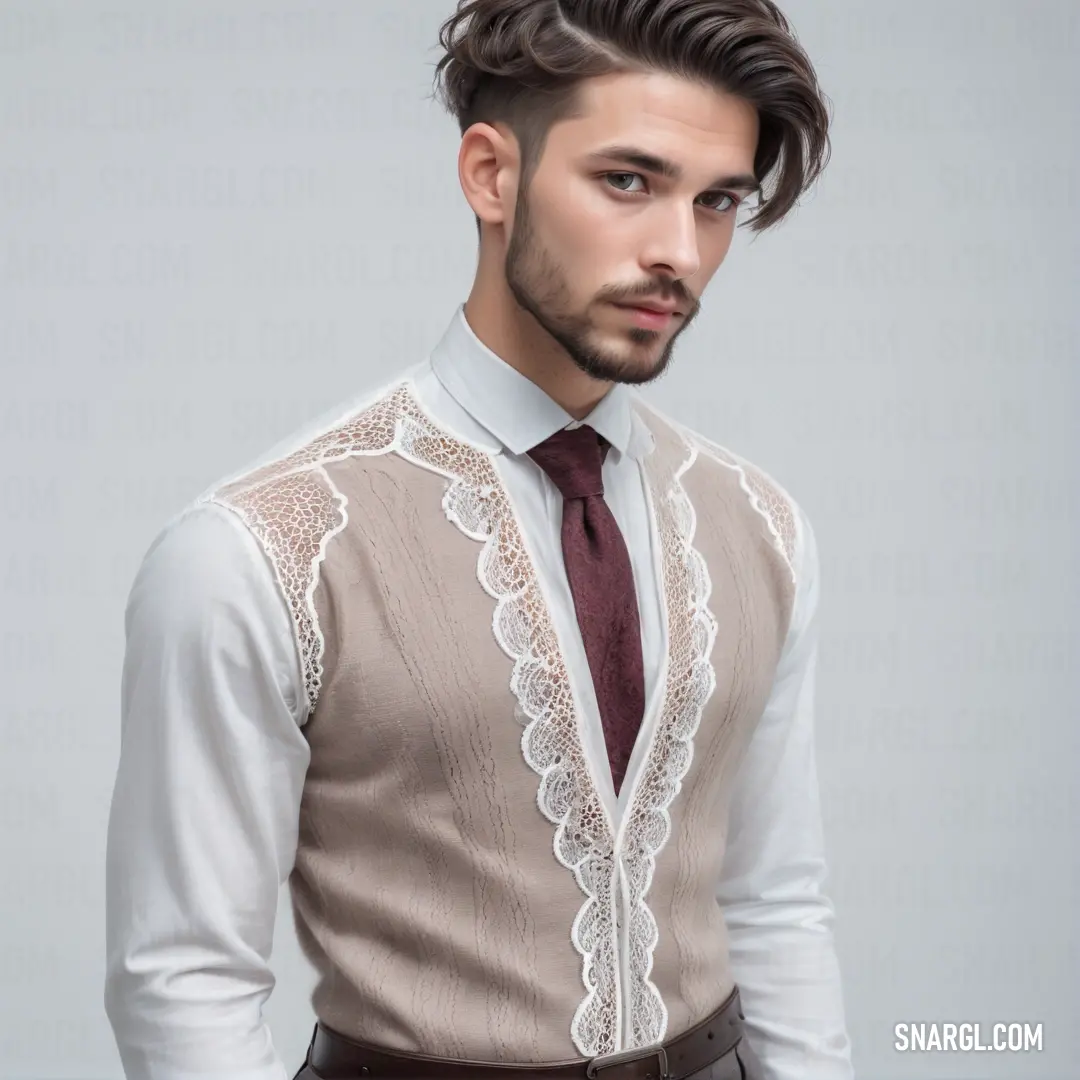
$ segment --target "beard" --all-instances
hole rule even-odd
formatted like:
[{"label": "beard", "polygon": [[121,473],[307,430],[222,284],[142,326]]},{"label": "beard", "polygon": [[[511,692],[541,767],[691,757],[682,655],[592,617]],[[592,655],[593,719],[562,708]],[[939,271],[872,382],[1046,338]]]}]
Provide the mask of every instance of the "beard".
[{"label": "beard", "polygon": [[[576,367],[597,380],[635,385],[646,384],[659,378],[669,367],[677,338],[687,327],[696,313],[697,307],[689,301],[680,308],[685,312],[681,325],[658,354],[654,351],[661,332],[633,326],[625,328],[626,348],[606,347],[593,340],[599,335],[588,314],[578,314],[573,311],[569,286],[558,262],[539,240],[533,225],[526,189],[523,185],[518,197],[513,228],[505,259],[505,276],[509,290],[519,304],[564,350]],[[649,294],[668,294],[669,286],[663,282],[654,284]],[[616,302],[627,302],[632,299],[619,297]]]}]

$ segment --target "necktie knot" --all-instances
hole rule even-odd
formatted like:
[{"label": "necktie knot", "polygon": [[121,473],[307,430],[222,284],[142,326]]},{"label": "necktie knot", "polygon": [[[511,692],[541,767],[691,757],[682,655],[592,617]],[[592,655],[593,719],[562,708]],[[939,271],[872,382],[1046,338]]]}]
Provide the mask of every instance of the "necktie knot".
[{"label": "necktie knot", "polygon": [[528,454],[550,478],[564,499],[574,499],[603,494],[602,466],[610,444],[591,427],[584,425],[576,428],[560,430],[530,450]]}]

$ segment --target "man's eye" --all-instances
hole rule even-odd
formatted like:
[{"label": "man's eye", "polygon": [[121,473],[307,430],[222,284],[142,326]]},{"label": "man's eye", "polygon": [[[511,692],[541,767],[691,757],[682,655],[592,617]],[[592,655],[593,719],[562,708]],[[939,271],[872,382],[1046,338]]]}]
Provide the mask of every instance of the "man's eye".
[{"label": "man's eye", "polygon": [[[738,201],[736,197],[726,192],[717,192],[710,196],[703,197],[708,200],[707,205],[719,212],[725,212],[738,206]],[[719,205],[712,205],[715,203],[719,203]]]},{"label": "man's eye", "polygon": [[[726,213],[738,207],[739,201],[737,197],[727,192],[715,192],[701,197],[703,205],[719,213]],[[615,172],[604,174],[604,179],[618,191],[626,193],[636,193],[627,186],[638,180],[644,181],[640,174],[629,172]]]},{"label": "man's eye", "polygon": [[626,189],[620,185],[619,181],[629,180],[632,184],[633,180],[641,179],[639,175],[634,173],[609,173],[605,175],[605,179],[610,183],[614,180],[616,189],[622,191]]}]

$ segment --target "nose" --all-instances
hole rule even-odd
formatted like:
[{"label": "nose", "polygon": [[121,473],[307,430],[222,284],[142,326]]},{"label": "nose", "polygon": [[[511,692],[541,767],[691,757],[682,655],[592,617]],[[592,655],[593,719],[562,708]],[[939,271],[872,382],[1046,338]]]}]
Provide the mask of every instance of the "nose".
[{"label": "nose", "polygon": [[677,279],[686,279],[697,273],[701,266],[701,258],[698,243],[698,223],[693,206],[668,206],[664,211],[656,216],[648,242],[643,253],[643,268],[652,274],[663,270]]}]

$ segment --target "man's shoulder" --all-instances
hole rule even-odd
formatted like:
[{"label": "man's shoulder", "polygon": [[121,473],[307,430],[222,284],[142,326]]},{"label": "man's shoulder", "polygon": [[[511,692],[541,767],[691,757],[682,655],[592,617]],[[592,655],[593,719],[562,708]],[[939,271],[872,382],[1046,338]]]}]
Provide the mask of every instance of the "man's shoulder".
[{"label": "man's shoulder", "polygon": [[790,565],[795,565],[809,525],[803,509],[785,485],[770,471],[738,450],[709,436],[649,403],[645,410],[679,437],[689,450],[694,468],[713,472],[718,480],[738,485],[751,505],[767,522],[770,530]]},{"label": "man's shoulder", "polygon": [[787,507],[793,512],[801,512],[798,504],[788,489],[767,469],[738,450],[709,436],[649,403],[644,409],[681,438],[695,456],[695,463],[708,468],[722,469],[737,474],[744,474],[749,485],[779,507]]},{"label": "man's shoulder", "polygon": [[392,443],[396,434],[396,421],[419,365],[403,370],[396,378],[340,401],[304,423],[238,468],[221,476],[176,511],[160,530],[154,544],[178,532],[185,537],[194,529],[221,528],[212,523],[223,515],[255,538],[276,563],[283,565],[316,557],[326,537],[343,519],[341,500],[325,471],[327,465],[354,455],[375,454]]},{"label": "man's shoulder", "polygon": [[295,428],[283,438],[237,469],[218,478],[194,500],[194,505],[208,500],[227,501],[255,488],[267,489],[292,487],[330,461],[363,451],[369,443],[376,450],[378,443],[392,439],[396,400],[402,396],[414,372],[411,368],[390,381],[341,401]]}]

